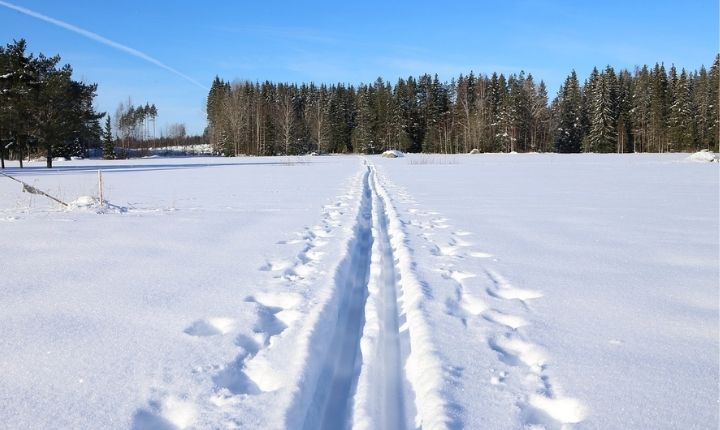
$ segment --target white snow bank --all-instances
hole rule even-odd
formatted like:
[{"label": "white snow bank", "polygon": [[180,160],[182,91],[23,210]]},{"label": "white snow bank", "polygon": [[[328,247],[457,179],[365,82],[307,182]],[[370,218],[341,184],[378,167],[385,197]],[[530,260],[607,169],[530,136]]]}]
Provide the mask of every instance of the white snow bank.
[{"label": "white snow bank", "polygon": [[697,162],[714,162],[718,161],[718,156],[711,151],[707,150],[702,150],[692,154],[685,159],[686,161]]},{"label": "white snow bank", "polygon": [[395,150],[389,150],[382,153],[382,157],[387,158],[399,158],[404,156],[404,155],[401,151]]},{"label": "white snow bank", "polygon": [[80,196],[75,200],[69,203],[69,208],[90,208],[94,206],[99,206],[100,202],[97,198],[90,196]]}]

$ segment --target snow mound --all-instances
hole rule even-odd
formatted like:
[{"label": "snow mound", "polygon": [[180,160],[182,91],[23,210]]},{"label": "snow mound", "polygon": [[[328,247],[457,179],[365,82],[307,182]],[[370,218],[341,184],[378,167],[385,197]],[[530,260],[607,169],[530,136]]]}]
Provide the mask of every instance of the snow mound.
[{"label": "snow mound", "polygon": [[473,149],[468,153],[471,154],[478,154],[481,152],[476,148],[474,149]]},{"label": "snow mound", "polygon": [[686,158],[686,161],[697,162],[714,162],[718,161],[718,156],[711,151],[707,150],[702,150],[692,154]]},{"label": "snow mound", "polygon": [[404,155],[401,151],[395,150],[389,150],[382,153],[382,157],[387,158],[399,158],[404,156]]},{"label": "snow mound", "polygon": [[101,202],[99,198],[91,196],[81,196],[68,204],[67,210],[72,211],[76,210],[83,211],[93,211],[98,214],[115,213],[123,213],[127,212],[127,208],[125,207],[115,205],[105,201]]},{"label": "snow mound", "polygon": [[91,196],[80,196],[75,200],[69,203],[69,208],[74,209],[87,209],[95,207],[100,207],[100,203],[98,198]]}]

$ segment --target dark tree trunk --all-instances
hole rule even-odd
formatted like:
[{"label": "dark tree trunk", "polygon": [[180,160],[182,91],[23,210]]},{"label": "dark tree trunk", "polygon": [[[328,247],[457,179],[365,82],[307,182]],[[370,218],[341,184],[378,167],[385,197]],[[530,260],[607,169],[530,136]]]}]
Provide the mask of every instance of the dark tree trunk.
[{"label": "dark tree trunk", "polygon": [[19,140],[20,140],[19,138],[17,142],[18,150],[19,162],[20,168],[23,168],[23,147],[24,143],[20,143]]},{"label": "dark tree trunk", "polygon": [[52,152],[52,145],[47,144],[46,147],[47,152],[46,153],[46,167],[48,168],[52,168],[53,155]]},{"label": "dark tree trunk", "polygon": [[4,145],[1,149],[0,147],[0,169],[5,169],[5,149]]}]

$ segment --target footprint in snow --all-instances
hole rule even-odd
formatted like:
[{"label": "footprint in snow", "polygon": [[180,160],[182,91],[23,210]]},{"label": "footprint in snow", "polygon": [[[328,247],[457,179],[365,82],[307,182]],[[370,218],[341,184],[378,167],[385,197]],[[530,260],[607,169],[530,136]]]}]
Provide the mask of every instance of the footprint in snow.
[{"label": "footprint in snow", "polygon": [[137,410],[134,415],[131,425],[131,430],[171,430],[188,428],[193,426],[197,419],[197,409],[196,405],[186,400],[173,396],[169,396],[159,401],[151,401],[147,408],[142,408]]},{"label": "footprint in snow", "polygon": [[236,320],[229,318],[215,317],[217,318],[210,318],[198,320],[194,322],[183,331],[190,336],[201,337],[205,337],[225,334],[233,330],[236,325]]},{"label": "footprint in snow", "polygon": [[543,293],[536,290],[518,288],[510,284],[505,278],[491,270],[485,270],[486,276],[494,283],[493,288],[489,288],[486,290],[488,294],[496,298],[508,300],[518,299],[524,303],[525,301],[542,297]]},{"label": "footprint in snow", "polygon": [[257,270],[264,271],[280,271],[289,269],[293,264],[293,262],[289,260],[269,260]]},{"label": "footprint in snow", "polygon": [[220,389],[227,389],[232,395],[245,394],[255,395],[261,393],[257,385],[245,372],[245,366],[249,356],[244,354],[239,354],[234,361],[230,363],[212,378],[216,387]]},{"label": "footprint in snow", "polygon": [[577,399],[569,397],[552,397],[541,394],[534,394],[529,397],[527,404],[522,406],[525,424],[531,426],[541,426],[546,429],[563,429],[568,428],[568,425],[579,423],[585,419],[587,415],[587,409],[585,405]]},{"label": "footprint in snow", "polygon": [[490,309],[482,316],[487,320],[494,323],[502,325],[514,330],[529,325],[528,321],[521,317],[503,313],[499,311]]},{"label": "footprint in snow", "polygon": [[222,403],[228,401],[226,394],[235,395],[241,394],[254,395],[275,390],[281,386],[282,382],[264,358],[258,354],[265,348],[271,347],[273,338],[284,332],[290,324],[299,319],[300,313],[292,309],[299,304],[300,298],[296,293],[259,293],[244,300],[254,304],[257,318],[253,328],[253,337],[241,334],[235,340],[236,345],[241,348],[241,352],[229,363],[213,377],[213,381],[219,390],[227,390],[224,395],[221,391],[214,401]]},{"label": "footprint in snow", "polygon": [[512,366],[516,366],[523,364],[529,368],[532,373],[537,374],[544,368],[546,361],[546,356],[544,351],[535,344],[528,342],[513,334],[508,334],[493,338],[488,341],[490,347],[499,354],[501,361]]}]

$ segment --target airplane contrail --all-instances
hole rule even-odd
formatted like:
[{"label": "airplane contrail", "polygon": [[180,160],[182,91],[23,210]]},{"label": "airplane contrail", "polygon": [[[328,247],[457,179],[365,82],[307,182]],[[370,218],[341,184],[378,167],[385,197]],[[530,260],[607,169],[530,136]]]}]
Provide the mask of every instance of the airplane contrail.
[{"label": "airplane contrail", "polygon": [[0,0],[0,5],[23,14],[49,23],[81,35],[85,37],[116,49],[146,61],[166,70],[188,81],[202,89],[207,90],[208,88],[189,76],[138,50],[108,39],[95,33],[65,22],[39,13],[11,3]]}]

